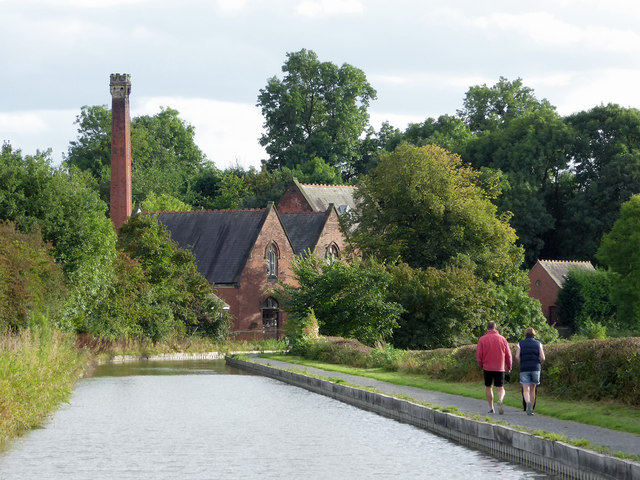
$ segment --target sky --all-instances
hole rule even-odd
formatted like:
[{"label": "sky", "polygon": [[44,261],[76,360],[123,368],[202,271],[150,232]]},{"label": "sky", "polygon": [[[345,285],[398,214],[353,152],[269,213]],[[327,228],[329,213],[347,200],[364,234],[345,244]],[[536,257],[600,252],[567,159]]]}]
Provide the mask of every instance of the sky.
[{"label": "sky", "polygon": [[538,0],[534,2],[491,0],[13,0],[0,0],[0,59],[0,142],[7,141],[26,155],[51,148],[54,164],[59,164],[77,134],[76,118],[83,106],[104,105],[110,109],[109,74],[129,73],[132,81],[131,116],[154,115],[164,106],[179,110],[181,119],[195,127],[195,143],[218,168],[259,166],[266,154],[258,142],[264,120],[256,104],[259,91],[273,75],[281,78],[286,53],[312,49],[320,59],[340,65],[347,63],[362,70],[378,96],[369,106],[370,122],[377,131],[384,120],[403,131],[409,123],[456,113],[471,85],[495,85],[501,76],[513,81],[519,77],[538,99],[546,98],[562,116],[614,102],[624,107],[640,108],[640,2],[616,0]]}]

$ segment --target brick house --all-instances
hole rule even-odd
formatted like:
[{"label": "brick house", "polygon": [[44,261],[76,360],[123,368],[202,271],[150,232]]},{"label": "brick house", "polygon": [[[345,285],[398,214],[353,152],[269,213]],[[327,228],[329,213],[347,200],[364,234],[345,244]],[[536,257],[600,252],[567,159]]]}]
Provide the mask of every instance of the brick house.
[{"label": "brick house", "polygon": [[295,281],[291,267],[291,262],[295,256],[309,252],[324,258],[339,257],[344,245],[344,238],[340,230],[337,211],[331,204],[325,212],[298,214],[280,214],[271,202],[265,209],[176,212],[165,212],[154,214],[169,231],[173,240],[181,247],[191,249],[195,256],[198,270],[214,287],[218,296],[228,304],[233,320],[232,332],[240,339],[279,337],[286,322],[286,313],[281,310],[277,301],[269,292],[280,281],[290,285]]},{"label": "brick house", "polygon": [[277,205],[279,213],[299,213],[326,212],[330,204],[333,204],[339,214],[344,214],[347,210],[355,208],[354,192],[358,189],[354,186],[331,185],[301,184],[295,177],[292,184],[287,189],[281,198]]},{"label": "brick house", "polygon": [[558,321],[557,307],[556,303],[559,291],[562,287],[570,270],[574,269],[589,270],[595,270],[590,261],[567,261],[545,260],[538,260],[529,273],[530,287],[529,296],[540,301],[543,314],[550,325],[556,325]]}]

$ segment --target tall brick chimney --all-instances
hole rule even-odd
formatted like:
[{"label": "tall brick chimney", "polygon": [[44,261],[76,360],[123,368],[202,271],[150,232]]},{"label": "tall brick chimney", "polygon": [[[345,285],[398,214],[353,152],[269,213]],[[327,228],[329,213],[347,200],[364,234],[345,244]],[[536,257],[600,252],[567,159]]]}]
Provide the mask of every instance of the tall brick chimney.
[{"label": "tall brick chimney", "polygon": [[112,132],[111,157],[110,217],[116,229],[120,227],[132,213],[131,153],[129,97],[131,89],[131,79],[129,74],[110,74],[110,91],[112,98]]}]

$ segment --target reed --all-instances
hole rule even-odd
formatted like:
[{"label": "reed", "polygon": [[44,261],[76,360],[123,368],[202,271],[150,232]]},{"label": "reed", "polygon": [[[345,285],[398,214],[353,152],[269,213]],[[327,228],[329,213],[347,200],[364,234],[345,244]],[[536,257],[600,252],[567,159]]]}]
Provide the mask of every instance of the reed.
[{"label": "reed", "polygon": [[74,348],[74,337],[46,327],[26,328],[17,334],[4,333],[0,335],[0,444],[28,430],[42,425],[48,415],[56,409],[60,403],[68,401],[75,381],[80,377],[87,362],[86,354]]}]

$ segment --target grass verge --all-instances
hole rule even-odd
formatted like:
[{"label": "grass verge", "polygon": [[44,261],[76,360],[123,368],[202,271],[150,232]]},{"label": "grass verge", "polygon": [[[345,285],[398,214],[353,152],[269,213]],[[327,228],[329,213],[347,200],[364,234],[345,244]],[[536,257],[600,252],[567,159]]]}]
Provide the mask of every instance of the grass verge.
[{"label": "grass verge", "polygon": [[63,402],[68,401],[73,385],[82,373],[87,361],[86,355],[75,348],[73,337],[48,328],[24,329],[19,335],[4,335],[0,337],[0,444],[30,429],[40,426],[47,416]]}]

